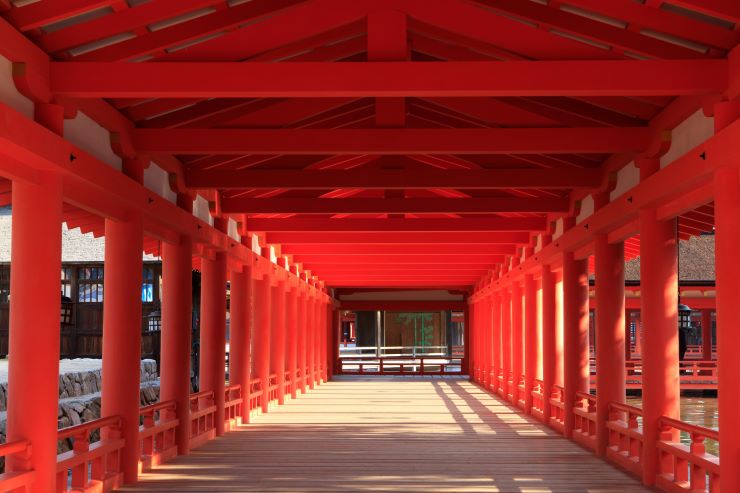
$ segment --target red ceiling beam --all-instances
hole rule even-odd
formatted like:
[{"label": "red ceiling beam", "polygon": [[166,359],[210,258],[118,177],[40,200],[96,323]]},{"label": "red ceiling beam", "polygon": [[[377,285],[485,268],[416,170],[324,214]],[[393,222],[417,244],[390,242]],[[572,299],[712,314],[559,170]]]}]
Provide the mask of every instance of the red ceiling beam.
[{"label": "red ceiling beam", "polygon": [[428,198],[338,198],[334,199],[294,198],[237,198],[223,198],[221,202],[221,213],[290,213],[313,214],[380,214],[384,213],[415,214],[434,213],[441,214],[452,213],[546,212],[567,212],[569,207],[568,199],[555,197],[538,198],[504,197],[452,199]]},{"label": "red ceiling beam", "polygon": [[[433,255],[436,261],[459,262],[466,256],[472,256],[475,263],[502,255],[513,255],[516,250],[515,245],[503,244],[471,244],[467,243],[455,244],[440,243],[442,244],[361,244],[357,245],[345,244],[331,244],[283,245],[280,252],[287,255],[301,255],[305,261],[305,256],[322,257],[347,256],[356,258],[370,256],[386,256],[386,260],[391,260],[396,257],[402,257],[407,256],[415,261],[421,256],[428,255]],[[453,258],[444,256],[455,256]],[[352,260],[350,257],[345,260]]]},{"label": "red ceiling beam", "polygon": [[5,17],[21,31],[26,31],[37,28],[71,17],[91,11],[107,7],[120,1],[121,0],[66,0],[64,1],[43,1],[32,3],[23,7],[13,8],[5,13]]},{"label": "red ceiling beam", "polygon": [[740,23],[740,4],[735,0],[669,0],[668,3],[676,5],[708,15],[725,19],[738,23]]},{"label": "red ceiling beam", "polygon": [[540,230],[544,230],[547,224],[546,217],[502,217],[463,218],[417,218],[413,219],[335,218],[280,218],[276,219],[250,218],[247,223],[249,230],[260,232],[285,232],[322,233],[335,232],[348,233],[353,232],[386,234],[390,237],[392,232],[416,232],[426,234],[440,232],[495,232],[502,231],[508,233],[501,235],[502,240],[495,242],[505,242],[510,236],[508,232],[525,232]]},{"label": "red ceiling beam", "polygon": [[522,188],[550,189],[595,188],[601,184],[601,172],[597,169],[581,169],[565,171],[561,169],[502,169],[446,170],[431,167],[423,172],[411,173],[401,169],[385,169],[369,171],[361,169],[335,170],[242,170],[187,170],[186,175],[187,186],[194,189],[216,188],[221,189],[329,189],[352,188],[375,189],[495,189]]},{"label": "red ceiling beam", "polygon": [[310,62],[276,63],[184,62],[178,63],[156,62],[135,64],[111,63],[52,62],[50,71],[51,91],[60,96],[84,98],[223,97],[419,97],[456,96],[463,97],[486,96],[601,96],[678,95],[720,93],[727,87],[727,60],[568,60],[564,61],[418,62]]},{"label": "red ceiling beam", "polygon": [[531,154],[639,152],[648,149],[653,131],[645,127],[594,128],[489,128],[441,129],[208,129],[136,129],[132,134],[134,145],[140,153],[169,153],[181,155],[224,154],[292,154],[315,155],[358,154],[406,155],[423,154]]},{"label": "red ceiling beam", "polygon": [[528,233],[498,232],[459,232],[442,234],[438,232],[430,233],[419,232],[399,233],[393,232],[349,233],[345,232],[336,233],[291,232],[293,233],[267,233],[267,241],[272,244],[291,245],[315,245],[319,244],[338,245],[354,244],[359,245],[416,245],[429,243],[434,244],[485,244],[489,245],[502,244],[523,244],[528,242]]}]

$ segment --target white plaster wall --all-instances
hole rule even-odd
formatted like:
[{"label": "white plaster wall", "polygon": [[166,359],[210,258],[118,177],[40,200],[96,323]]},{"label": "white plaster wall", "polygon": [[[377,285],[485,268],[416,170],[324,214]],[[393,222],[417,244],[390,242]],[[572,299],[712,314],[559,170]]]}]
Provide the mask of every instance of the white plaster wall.
[{"label": "white plaster wall", "polygon": [[618,197],[630,189],[639,184],[639,171],[634,162],[631,162],[619,171],[617,177],[617,182],[614,190],[610,194],[610,201]]},{"label": "white plaster wall", "polygon": [[251,238],[251,250],[258,255],[261,255],[262,251],[262,249],[259,243],[259,240],[257,236],[253,234]]},{"label": "white plaster wall", "polygon": [[714,135],[714,118],[704,116],[703,111],[699,110],[675,128],[672,132],[672,139],[671,146],[668,152],[660,158],[661,167],[665,167],[695,147]]},{"label": "white plaster wall", "polygon": [[205,198],[200,195],[197,195],[194,201],[193,208],[193,215],[198,218],[212,226],[214,223],[213,218],[210,213],[208,202]]},{"label": "white plaster wall", "polygon": [[534,250],[534,252],[538,252],[543,249],[542,244],[542,234],[538,234],[536,238],[536,242]]},{"label": "white plaster wall", "polygon": [[576,219],[576,223],[579,223],[593,214],[594,210],[594,201],[592,195],[588,195],[588,196],[584,198],[581,202],[581,206],[580,211]]},{"label": "white plaster wall", "polygon": [[154,163],[150,163],[149,167],[144,170],[144,186],[148,189],[172,203],[176,203],[177,195],[171,188],[169,184],[168,173]]},{"label": "white plaster wall", "polygon": [[235,241],[239,242],[241,237],[238,233],[238,226],[237,222],[233,219],[229,217],[228,224],[227,222],[228,226],[227,232],[228,236],[235,240]]},{"label": "white plaster wall", "polygon": [[555,230],[553,234],[553,240],[555,240],[562,236],[564,231],[564,222],[563,218],[559,218],[556,222]]},{"label": "white plaster wall", "polygon": [[64,137],[71,142],[80,148],[86,151],[100,160],[116,169],[121,170],[121,158],[114,153],[110,145],[110,133],[82,112],[78,112],[74,119],[68,119],[64,121]]},{"label": "white plaster wall", "polygon": [[5,104],[31,118],[33,118],[34,108],[33,103],[18,92],[12,78],[12,62],[0,55],[0,102]]}]

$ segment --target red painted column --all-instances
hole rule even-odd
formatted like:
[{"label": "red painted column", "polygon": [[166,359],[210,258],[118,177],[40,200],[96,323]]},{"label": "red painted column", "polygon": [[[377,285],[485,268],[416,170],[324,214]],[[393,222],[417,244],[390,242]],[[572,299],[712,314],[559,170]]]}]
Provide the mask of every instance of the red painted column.
[{"label": "red painted column", "polygon": [[624,246],[622,242],[610,245],[606,234],[600,234],[595,237],[595,246],[596,326],[596,339],[597,453],[601,455],[605,454],[608,441],[608,430],[605,425],[608,420],[608,406],[610,402],[624,403],[626,395],[625,368],[625,317],[624,278]]},{"label": "red painted column", "polygon": [[329,343],[332,339],[330,336],[333,318],[330,304],[324,301],[321,308],[322,321],[321,362],[322,360],[323,370],[322,377],[324,382],[328,382],[330,373],[333,371],[333,366],[330,358]]},{"label": "red painted column", "polygon": [[233,270],[230,274],[230,328],[229,381],[230,385],[240,385],[243,402],[240,415],[243,423],[249,422],[248,398],[250,374],[250,336],[251,328],[250,319],[251,273],[251,268],[247,266]]},{"label": "red painted column", "polygon": [[298,289],[295,285],[295,280],[287,292],[286,305],[286,311],[288,348],[287,365],[291,380],[290,392],[291,398],[295,399],[297,395],[297,391],[299,384],[296,377],[298,368],[298,352],[299,348],[298,333]]},{"label": "red painted column", "polygon": [[57,420],[59,383],[58,377],[60,340],[60,293],[62,194],[61,178],[57,175],[38,172],[36,183],[12,182],[12,218],[9,339],[9,390],[7,414],[7,441],[28,440],[31,444],[30,464],[15,456],[8,457],[6,464],[6,472],[33,468],[36,474],[29,493],[45,493],[56,491]]},{"label": "red painted column", "polygon": [[502,345],[501,332],[501,293],[497,291],[492,294],[492,375],[491,390],[495,392],[499,390],[498,376],[501,370],[501,349]]},{"label": "red painted column", "polygon": [[[676,220],[661,221],[657,219],[656,209],[645,209],[640,211],[639,221],[640,231],[641,314],[644,326],[642,359],[643,367],[643,482],[647,485],[653,485],[658,468],[658,454],[656,446],[659,439],[658,419],[662,416],[680,418],[679,350],[677,311],[678,276],[677,265]],[[642,180],[659,169],[659,161],[655,159],[638,160]]]},{"label": "red painted column", "polygon": [[563,316],[564,324],[563,329],[564,351],[564,389],[565,437],[571,437],[574,424],[574,419],[572,411],[574,404],[576,391],[589,392],[590,371],[589,366],[589,297],[588,274],[588,260],[575,260],[573,252],[564,252],[563,257]]},{"label": "red painted column", "polygon": [[525,395],[523,396],[525,404],[525,412],[530,414],[532,405],[532,393],[534,380],[537,376],[538,363],[541,355],[538,345],[537,321],[538,317],[537,296],[536,284],[532,275],[529,274],[525,276],[524,288],[525,310],[525,332],[524,336],[525,344]]},{"label": "red painted column", "polygon": [[740,265],[737,261],[737,254],[740,243],[740,174],[736,168],[718,170],[715,174],[714,184],[715,196],[715,255],[717,294],[717,354],[719,380],[718,385],[719,407],[720,453],[720,462],[729,466],[723,466],[720,481],[720,489],[724,492],[740,491],[740,469],[737,465],[740,454],[740,422],[737,418],[737,412],[740,407],[740,395],[737,391],[737,383],[740,379],[740,360],[737,356],[736,349],[740,344],[740,335],[737,330],[737,322],[740,318],[740,305],[737,301],[737,295],[740,291]]},{"label": "red painted column", "polygon": [[[267,413],[269,409],[268,393],[270,370],[271,320],[271,304],[272,300],[271,283],[271,278],[269,274],[263,273],[261,278],[254,281],[254,325],[253,356],[255,373],[263,393],[260,400],[262,413]],[[269,262],[269,260],[260,258],[258,262]]]},{"label": "red painted column", "polygon": [[512,360],[512,371],[513,385],[510,389],[511,399],[512,403],[517,404],[520,397],[518,385],[522,378],[523,370],[523,291],[520,283],[514,282],[512,288],[512,314],[511,318]]},{"label": "red painted column", "polygon": [[702,359],[708,361],[712,359],[712,310],[708,309],[704,309],[702,312],[702,318],[701,322],[702,326]]},{"label": "red painted column", "polygon": [[125,484],[137,482],[140,451],[138,438],[139,426],[141,335],[142,312],[141,304],[143,229],[141,216],[132,214],[127,221],[105,220],[105,256],[102,358],[102,390],[101,417],[121,416],[121,432],[126,444],[121,452],[120,461]]},{"label": "red painted column", "polygon": [[214,259],[202,258],[201,310],[200,355],[200,391],[213,391],[216,408],[216,435],[221,436],[224,432],[225,374],[225,326],[226,304],[226,278],[227,258],[225,253],[217,252]]},{"label": "red painted column", "polygon": [[326,332],[325,315],[325,308],[323,300],[321,299],[323,296],[320,291],[317,291],[317,295],[315,308],[316,312],[315,318],[316,322],[315,351],[316,377],[317,384],[324,383],[323,376],[325,369],[325,362],[322,356],[325,356],[323,349],[325,346],[324,336]]},{"label": "red painted column", "polygon": [[[542,357],[543,365],[543,386],[544,404],[543,408],[544,422],[548,423],[551,413],[549,399],[554,384],[562,385],[562,332],[557,335],[556,313],[555,276],[548,265],[542,265],[542,329],[543,351]],[[560,341],[557,340],[560,335]]]},{"label": "red painted column", "polygon": [[512,369],[512,363],[511,361],[512,355],[511,320],[511,291],[507,288],[503,288],[502,295],[502,364],[503,388],[499,390],[502,397],[507,398],[511,391],[509,382]]},{"label": "red painted column", "polygon": [[[468,360],[468,367],[469,381],[473,382],[477,382],[477,352],[478,346],[476,343],[477,332],[476,313],[476,304],[473,302],[468,302],[467,309],[468,318],[465,320],[470,322],[470,325],[467,330],[469,335],[470,347],[467,353],[469,355]],[[466,349],[468,345],[466,340]]]},{"label": "red painted column", "polygon": [[176,433],[176,439],[178,447],[178,454],[188,454],[190,447],[190,403],[189,399],[191,388],[190,377],[192,322],[192,246],[190,237],[181,237],[178,244],[162,242],[162,296],[161,319],[161,373],[160,381],[161,401],[175,400],[176,404],[176,412],[179,423]]},{"label": "red painted column", "polygon": [[301,377],[299,380],[299,388],[301,393],[305,393],[308,382],[307,377],[308,355],[308,336],[307,332],[308,328],[306,317],[307,309],[307,299],[306,286],[303,282],[299,282],[297,319],[298,323],[298,363],[300,370]]},{"label": "red painted column", "polygon": [[328,347],[327,372],[327,382],[332,380],[336,370],[335,366],[338,360],[339,330],[339,312],[333,304],[327,304],[329,327]]},{"label": "red painted column", "polygon": [[307,358],[308,372],[307,377],[308,379],[307,384],[309,389],[315,389],[315,384],[316,367],[315,364],[315,348],[316,326],[315,313],[316,315],[315,304],[315,295],[313,288],[309,288],[307,295],[306,324],[307,333]]},{"label": "red painted column", "polygon": [[271,374],[276,374],[277,392],[277,398],[278,404],[284,404],[284,392],[286,361],[286,310],[285,303],[286,295],[285,290],[286,288],[284,280],[280,280],[272,288],[272,308],[271,312],[272,322],[272,330],[270,350],[271,354],[270,358]]}]

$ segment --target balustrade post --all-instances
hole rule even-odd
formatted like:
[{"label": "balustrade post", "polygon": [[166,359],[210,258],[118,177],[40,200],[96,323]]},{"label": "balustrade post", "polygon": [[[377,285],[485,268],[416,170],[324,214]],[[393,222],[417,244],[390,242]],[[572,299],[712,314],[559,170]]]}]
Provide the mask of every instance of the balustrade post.
[{"label": "balustrade post", "polygon": [[[596,393],[597,397],[596,416],[596,452],[600,455],[605,455],[608,442],[608,430],[605,425],[608,420],[608,407],[611,402],[624,403],[626,398],[625,365],[625,306],[624,283],[624,244],[621,242],[610,244],[606,233],[596,235],[594,243],[595,257],[596,317]],[[603,197],[600,205],[605,205],[606,201]]]},{"label": "balustrade post", "polygon": [[[659,420],[663,416],[679,419],[680,414],[679,405],[680,397],[679,374],[677,302],[678,282],[676,220],[658,220],[656,209],[642,209],[639,216],[640,236],[641,318],[644,324],[642,357],[643,365],[643,452],[642,463],[644,484],[653,486],[659,467],[657,444],[660,438]],[[642,181],[660,168],[659,159],[642,159],[637,160]]]},{"label": "balustrade post", "polygon": [[[30,464],[35,471],[30,493],[47,493],[54,490],[56,479],[58,380],[60,339],[60,292],[62,193],[61,177],[55,174],[39,172],[34,183],[12,181],[12,220],[9,331],[9,390],[7,414],[7,441],[28,440],[32,448]],[[62,126],[62,109],[53,105],[37,105],[37,120],[40,112]],[[15,455],[7,457],[6,471],[19,471],[28,469],[28,463]]]},{"label": "balustrade post", "polygon": [[226,275],[227,261],[226,254],[222,252],[217,252],[212,260],[206,257],[202,257],[201,312],[200,353],[200,368],[199,375],[200,391],[213,391],[216,409],[215,420],[215,427],[217,436],[223,435],[225,431],[225,330],[226,302]]},{"label": "balustrade post", "polygon": [[564,436],[571,438],[574,425],[573,407],[576,401],[576,392],[589,392],[590,367],[589,354],[589,296],[588,273],[588,259],[576,260],[572,252],[564,252],[563,257],[563,312],[564,372],[563,376],[564,388],[563,400],[564,404]]},{"label": "balustrade post", "polygon": [[[102,348],[102,388],[101,417],[121,416],[121,431],[126,442],[121,452],[121,470],[125,483],[137,482],[140,455],[138,435],[139,429],[140,379],[142,316],[141,302],[143,233],[142,217],[132,214],[124,221],[105,220],[105,249],[103,329]],[[101,430],[102,435],[107,431]]]},{"label": "balustrade post", "polygon": [[179,422],[176,432],[178,454],[188,454],[190,447],[190,402],[191,382],[190,378],[192,325],[192,245],[190,237],[182,236],[177,243],[162,242],[162,286],[161,329],[161,374],[160,383],[161,401],[172,400],[176,401],[176,411]]}]

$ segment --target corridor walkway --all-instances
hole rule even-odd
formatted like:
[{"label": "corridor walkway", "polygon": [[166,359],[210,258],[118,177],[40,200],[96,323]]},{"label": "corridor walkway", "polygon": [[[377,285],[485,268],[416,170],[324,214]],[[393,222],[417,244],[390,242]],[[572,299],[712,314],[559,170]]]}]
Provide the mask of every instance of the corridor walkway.
[{"label": "corridor walkway", "polygon": [[499,400],[460,378],[419,378],[337,377],[334,381],[255,419],[253,423],[223,437],[142,477],[140,485],[122,490],[132,492],[215,492],[322,491],[548,492],[557,493],[636,492],[645,491],[637,481],[535,421],[521,416]]}]

